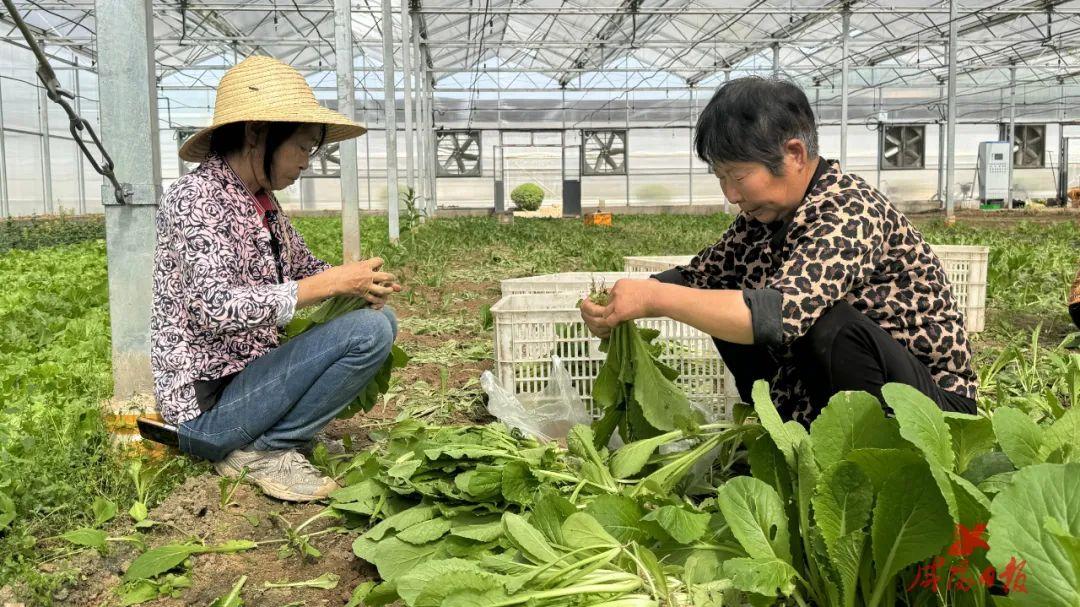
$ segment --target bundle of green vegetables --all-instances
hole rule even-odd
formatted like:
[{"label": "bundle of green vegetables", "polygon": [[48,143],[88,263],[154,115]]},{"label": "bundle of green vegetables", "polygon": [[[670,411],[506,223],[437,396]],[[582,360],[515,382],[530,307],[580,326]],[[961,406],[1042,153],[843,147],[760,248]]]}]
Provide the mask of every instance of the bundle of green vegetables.
[{"label": "bundle of green vegetables", "polygon": [[[593,426],[598,447],[607,444],[616,429],[625,443],[676,430],[691,430],[699,421],[686,395],[675,383],[680,373],[659,361],[659,348],[652,343],[659,335],[659,331],[638,328],[633,321],[625,321],[616,326],[601,344],[601,351],[606,352],[607,357],[596,378],[593,388],[593,401],[602,411],[602,416]],[[600,305],[606,305],[610,299],[607,290],[597,290],[590,295],[590,300]]]},{"label": "bundle of green vegetables", "polygon": [[[338,418],[349,418],[361,411],[366,412],[371,410],[378,400],[389,388],[391,377],[394,369],[404,367],[409,359],[408,355],[395,344],[386,360],[373,378],[355,400],[339,413]],[[292,339],[315,326],[329,322],[346,313],[367,307],[369,303],[361,296],[336,296],[327,300],[308,316],[294,318],[285,328],[285,339]]]}]

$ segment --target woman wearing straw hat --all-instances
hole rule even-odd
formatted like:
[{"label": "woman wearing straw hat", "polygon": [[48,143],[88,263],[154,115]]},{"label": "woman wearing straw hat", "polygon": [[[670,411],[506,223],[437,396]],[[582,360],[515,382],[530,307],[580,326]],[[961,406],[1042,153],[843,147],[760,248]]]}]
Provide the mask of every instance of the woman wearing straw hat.
[{"label": "woman wearing straw hat", "polygon": [[[270,495],[291,502],[323,498],[338,486],[318,472],[299,451],[309,446],[316,434],[365,387],[388,355],[396,334],[396,320],[384,303],[399,287],[378,258],[334,267],[314,257],[272,195],[295,182],[321,145],[361,136],[366,130],[346,117],[320,105],[301,74],[273,58],[253,56],[227,71],[217,92],[213,124],[185,141],[179,156],[200,165],[174,183],[164,196],[158,212],[151,328],[151,359],[158,407],[164,419],[178,426],[181,450],[213,461],[219,474],[236,477],[246,468],[248,477]],[[372,305],[320,325],[279,346],[279,331],[297,310],[336,295],[364,296]]]}]

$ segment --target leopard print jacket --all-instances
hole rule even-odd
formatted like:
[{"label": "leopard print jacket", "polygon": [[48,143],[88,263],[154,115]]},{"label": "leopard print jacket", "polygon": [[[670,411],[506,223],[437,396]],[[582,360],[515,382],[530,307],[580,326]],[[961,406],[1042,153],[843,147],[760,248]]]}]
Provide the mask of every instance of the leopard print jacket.
[{"label": "leopard print jacket", "polygon": [[858,176],[843,173],[838,163],[832,160],[795,212],[783,239],[770,242],[776,228],[740,214],[718,242],[695,256],[689,265],[677,268],[689,286],[708,289],[774,289],[781,294],[782,342],[770,349],[780,368],[771,382],[773,400],[781,410],[791,411],[793,420],[806,417],[810,410],[809,399],[795,372],[790,344],[805,334],[834,302],[846,301],[886,330],[930,369],[933,378],[943,389],[974,400],[978,382],[971,366],[971,353],[963,318],[942,265],[915,227],[884,196]]}]

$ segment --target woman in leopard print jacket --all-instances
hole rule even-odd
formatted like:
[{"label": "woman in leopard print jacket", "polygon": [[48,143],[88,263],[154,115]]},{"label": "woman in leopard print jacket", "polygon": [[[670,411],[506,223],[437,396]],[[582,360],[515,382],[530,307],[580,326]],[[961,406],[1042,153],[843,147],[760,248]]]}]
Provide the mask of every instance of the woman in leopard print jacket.
[{"label": "woman in leopard print jacket", "polygon": [[584,303],[582,316],[595,334],[604,336],[620,321],[661,315],[688,324],[713,336],[725,364],[733,374],[741,397],[747,401],[754,380],[769,380],[774,401],[785,418],[808,423],[838,390],[864,390],[879,396],[885,383],[896,382],[914,386],[944,410],[975,413],[976,382],[964,321],[941,263],[916,228],[880,192],[833,161],[819,159],[815,119],[805,94],[791,83],[744,77],[721,86],[699,118],[695,143],[698,156],[712,167],[727,198],[742,211],[718,243],[700,252],[690,263],[645,280],[622,280],[614,285],[609,306]]}]

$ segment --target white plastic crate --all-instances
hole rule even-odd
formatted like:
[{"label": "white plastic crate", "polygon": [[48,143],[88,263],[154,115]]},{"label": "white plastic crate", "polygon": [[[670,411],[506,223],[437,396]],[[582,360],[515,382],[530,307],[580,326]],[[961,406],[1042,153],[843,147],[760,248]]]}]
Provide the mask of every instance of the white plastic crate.
[{"label": "white plastic crate", "polygon": [[965,316],[965,327],[969,333],[983,332],[985,323],[987,278],[989,247],[968,245],[931,245],[930,246],[941,261],[952,287],[959,308]]},{"label": "white plastic crate", "polygon": [[[987,273],[989,248],[984,246],[956,245],[931,245],[931,247],[942,262],[956,298],[958,307],[964,315],[966,328],[969,333],[983,332],[985,323]],[[628,272],[661,272],[679,265],[687,265],[693,256],[624,256],[624,270]]]},{"label": "white plastic crate", "polygon": [[648,272],[566,272],[519,278],[505,279],[500,282],[502,296],[535,293],[557,293],[574,294],[580,297],[587,295],[594,286],[611,288],[616,281],[624,278],[639,279],[648,279],[652,273]]},{"label": "white plastic crate", "polygon": [[689,264],[694,255],[682,255],[680,256],[630,256],[624,257],[624,270],[627,272],[645,272],[654,273],[661,272],[676,266]]},{"label": "white plastic crate", "polygon": [[[592,406],[592,385],[607,355],[599,350],[600,340],[592,336],[581,318],[577,307],[578,295],[561,293],[533,293],[506,295],[491,308],[495,325],[495,373],[504,388],[515,393],[540,392],[548,382],[552,355],[558,355],[562,359],[575,387],[595,417],[598,413]],[[657,329],[661,333],[656,342],[663,346],[662,361],[680,372],[678,384],[696,405],[729,417],[730,407],[738,398],[734,382],[726,372],[715,346],[709,336],[687,325],[663,318],[637,320],[638,327]]]}]

